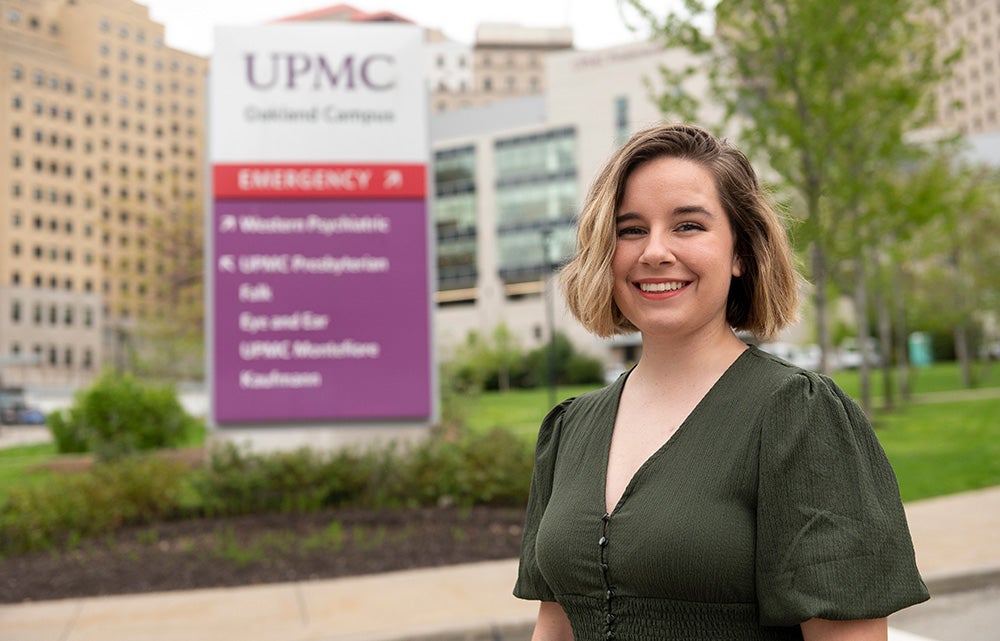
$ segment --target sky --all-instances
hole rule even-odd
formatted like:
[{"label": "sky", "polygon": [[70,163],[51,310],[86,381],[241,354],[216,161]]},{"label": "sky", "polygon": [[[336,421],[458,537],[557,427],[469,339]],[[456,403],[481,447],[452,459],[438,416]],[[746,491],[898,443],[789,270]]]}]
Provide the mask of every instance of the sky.
[{"label": "sky", "polygon": [[[470,0],[354,0],[345,3],[365,11],[389,10],[424,26],[441,29],[451,39],[471,45],[474,41],[476,25],[485,22],[503,22],[545,27],[570,26],[574,32],[574,46],[579,49],[596,49],[643,39],[647,31],[631,32],[626,25],[627,20],[638,27],[642,25],[633,11],[620,12],[618,0],[504,0],[485,2]],[[285,0],[279,3],[272,0],[137,0],[149,7],[151,19],[165,25],[165,39],[168,46],[203,56],[211,55],[214,27],[225,25],[259,25],[279,18],[340,4],[337,0]],[[645,5],[661,14],[678,0],[646,0]]]}]

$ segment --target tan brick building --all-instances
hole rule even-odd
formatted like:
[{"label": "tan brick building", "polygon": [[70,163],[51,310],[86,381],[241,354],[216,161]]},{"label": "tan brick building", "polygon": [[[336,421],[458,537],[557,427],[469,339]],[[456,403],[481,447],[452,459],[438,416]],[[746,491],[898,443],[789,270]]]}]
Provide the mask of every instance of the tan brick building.
[{"label": "tan brick building", "polygon": [[956,65],[953,75],[943,83],[938,92],[939,127],[948,131],[960,133],[965,136],[1000,131],[1000,3],[995,0],[949,0],[946,4],[946,17],[940,29],[940,46],[945,52],[963,47],[963,55]]},{"label": "tan brick building", "polygon": [[514,24],[484,23],[477,28],[476,39],[471,51],[471,76],[467,86],[435,85],[432,97],[432,111],[439,112],[488,105],[499,100],[543,94],[546,88],[545,59],[550,52],[571,50],[573,46],[573,33],[570,27],[531,27]]},{"label": "tan brick building", "polygon": [[201,305],[200,262],[204,191],[204,116],[206,60],[165,46],[163,26],[151,20],[147,8],[129,0],[0,0],[0,184],[0,381],[9,385],[60,386],[85,384],[105,366],[121,362],[141,338],[146,320],[161,320]]}]

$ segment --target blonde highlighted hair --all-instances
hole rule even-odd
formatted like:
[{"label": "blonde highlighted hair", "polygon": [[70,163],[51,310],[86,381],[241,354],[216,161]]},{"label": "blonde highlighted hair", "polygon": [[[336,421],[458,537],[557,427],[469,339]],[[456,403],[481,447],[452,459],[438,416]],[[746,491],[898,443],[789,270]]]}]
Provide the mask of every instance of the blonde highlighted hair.
[{"label": "blonde highlighted hair", "polygon": [[764,340],[796,320],[799,281],[787,233],[746,156],[732,145],[713,136],[702,128],[684,124],[661,124],[636,133],[610,158],[591,186],[578,221],[576,249],[573,257],[561,271],[560,280],[570,311],[589,331],[604,337],[635,331],[635,326],[626,318],[613,300],[613,280],[611,267],[616,245],[615,221],[629,177],[638,166],[654,158],[673,157],[698,163],[714,176],[719,199],[734,232],[735,248],[742,274],[731,281],[726,313],[727,322],[735,329],[750,332]]}]

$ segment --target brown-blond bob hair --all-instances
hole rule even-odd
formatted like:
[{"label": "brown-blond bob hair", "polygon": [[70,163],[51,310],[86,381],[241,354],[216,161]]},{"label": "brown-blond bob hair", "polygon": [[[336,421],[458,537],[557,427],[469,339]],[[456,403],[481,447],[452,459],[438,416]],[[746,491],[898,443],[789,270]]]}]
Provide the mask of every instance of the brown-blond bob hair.
[{"label": "brown-blond bob hair", "polygon": [[749,332],[764,340],[796,319],[799,281],[786,231],[747,158],[741,151],[696,126],[661,124],[634,134],[608,161],[592,185],[579,218],[575,255],[561,271],[560,279],[570,311],[590,331],[600,336],[608,336],[636,331],[636,327],[624,316],[613,299],[612,259],[616,248],[616,219],[629,177],[638,166],[654,158],[673,157],[698,163],[714,176],[719,199],[733,230],[736,254],[741,267],[741,276],[732,278],[725,317],[732,329]]}]

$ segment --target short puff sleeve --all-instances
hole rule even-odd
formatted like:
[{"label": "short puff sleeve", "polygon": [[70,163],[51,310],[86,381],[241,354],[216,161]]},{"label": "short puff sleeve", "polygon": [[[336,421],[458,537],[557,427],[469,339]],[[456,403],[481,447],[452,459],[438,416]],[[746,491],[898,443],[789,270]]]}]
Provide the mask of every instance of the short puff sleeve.
[{"label": "short puff sleeve", "polygon": [[759,414],[760,448],[758,486],[756,576],[761,625],[791,626],[814,617],[837,620],[880,618],[928,598],[927,590],[917,571],[912,544],[894,472],[867,418],[855,402],[830,379],[811,372],[800,372],[785,381]]},{"label": "short puff sleeve", "polygon": [[529,600],[556,601],[555,595],[542,575],[537,563],[535,546],[540,522],[547,506],[552,491],[553,479],[560,434],[566,409],[573,399],[568,399],[552,409],[544,419],[540,427],[536,444],[534,464],[522,540],[518,576],[513,592],[516,597]]}]

